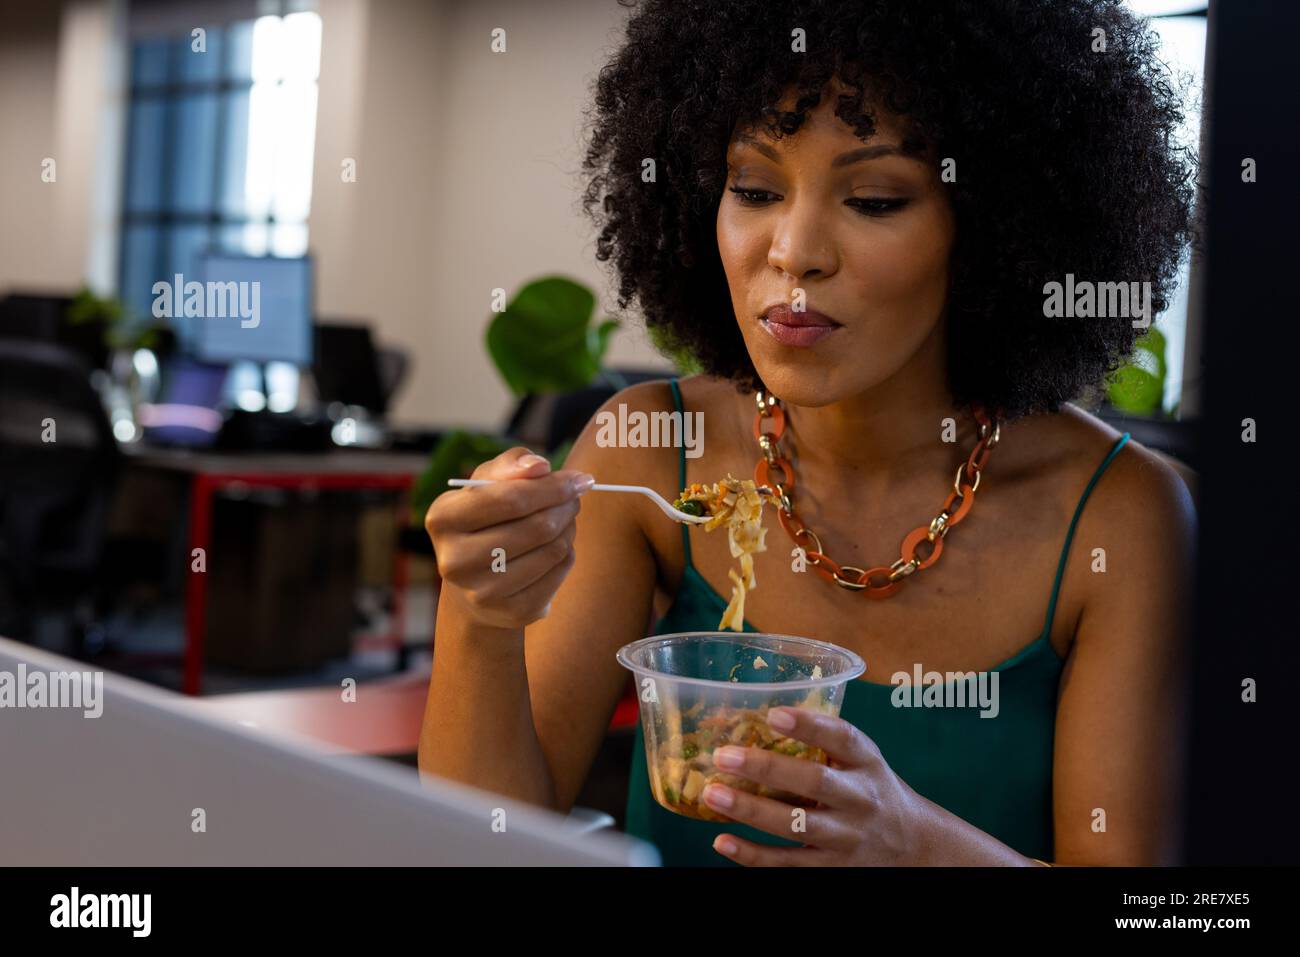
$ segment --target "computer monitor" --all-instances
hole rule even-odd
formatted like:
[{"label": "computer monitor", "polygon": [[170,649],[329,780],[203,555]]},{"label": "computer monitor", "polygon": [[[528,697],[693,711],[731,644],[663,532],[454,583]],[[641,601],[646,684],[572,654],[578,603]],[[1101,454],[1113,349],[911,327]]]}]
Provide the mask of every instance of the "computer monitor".
[{"label": "computer monitor", "polygon": [[316,327],[316,351],[313,367],[313,374],[319,399],[324,403],[338,402],[347,405],[360,407],[378,416],[386,413],[387,399],[380,376],[378,356],[369,326],[364,324],[318,323]]},{"label": "computer monitor", "polygon": [[187,337],[196,358],[203,362],[223,364],[244,360],[261,363],[286,362],[302,367],[311,365],[313,349],[312,309],[313,267],[310,257],[288,258],[243,256],[208,252],[197,259],[197,277],[202,286],[205,306],[202,316],[184,318],[191,334]]},{"label": "computer monitor", "polygon": [[184,356],[173,356],[164,363],[159,401],[152,403],[141,403],[137,410],[137,419],[143,430],[144,438],[152,444],[194,447],[206,447],[214,444],[223,420],[219,408],[228,371],[226,366],[204,364]]}]

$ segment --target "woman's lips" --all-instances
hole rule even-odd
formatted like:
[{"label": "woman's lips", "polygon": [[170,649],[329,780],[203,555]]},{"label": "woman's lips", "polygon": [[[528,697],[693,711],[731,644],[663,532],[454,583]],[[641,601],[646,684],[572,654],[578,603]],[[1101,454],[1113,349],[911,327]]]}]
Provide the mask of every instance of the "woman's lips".
[{"label": "woman's lips", "polygon": [[765,331],[783,345],[795,347],[808,347],[820,341],[839,329],[840,325],[828,317],[814,311],[794,311],[787,305],[781,304],[769,308],[760,318],[760,324]]}]

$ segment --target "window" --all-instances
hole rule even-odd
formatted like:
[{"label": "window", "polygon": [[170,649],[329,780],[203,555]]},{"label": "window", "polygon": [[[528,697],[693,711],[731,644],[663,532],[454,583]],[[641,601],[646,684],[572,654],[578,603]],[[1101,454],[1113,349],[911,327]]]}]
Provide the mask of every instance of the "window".
[{"label": "window", "polygon": [[[1206,0],[1129,0],[1127,4],[1134,13],[1148,18],[1152,29],[1160,39],[1160,55],[1176,80],[1186,83],[1188,98],[1185,102],[1185,124],[1178,144],[1199,153],[1204,85],[1204,72],[1207,26]],[[1178,285],[1168,308],[1153,324],[1165,336],[1167,373],[1164,385],[1163,409],[1169,413],[1184,410],[1186,393],[1200,385],[1195,370],[1199,365],[1199,357],[1193,354],[1189,380],[1184,377],[1186,352],[1189,345],[1188,318],[1190,280],[1190,258],[1181,267]]]},{"label": "window", "polygon": [[307,219],[310,207],[320,53],[321,19],[315,12],[297,12],[205,28],[202,44],[190,34],[138,40],[133,44],[119,279],[119,296],[137,315],[151,315],[153,283],[193,271],[196,254],[209,250],[250,255],[299,256],[307,252]]}]

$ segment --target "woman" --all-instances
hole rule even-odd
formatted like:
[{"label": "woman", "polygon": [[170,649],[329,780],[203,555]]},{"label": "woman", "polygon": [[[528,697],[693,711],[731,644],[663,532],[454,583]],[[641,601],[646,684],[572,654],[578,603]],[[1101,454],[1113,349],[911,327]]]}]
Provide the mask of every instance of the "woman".
[{"label": "woman", "polygon": [[[706,374],[624,389],[605,408],[705,414],[703,451],[602,447],[589,424],[560,472],[516,448],[474,472],[504,482],[440,496],[426,518],[444,580],[421,754],[421,769],[563,811],[572,807],[627,680],[613,652],[644,634],[717,628],[734,562],[722,537],[675,525],[639,497],[584,493],[592,481],[644,484],[668,494],[690,483],[749,476],[765,455],[755,435],[780,433],[769,475],[791,492],[790,537],[772,519],[745,608],[745,629],[816,637],[858,652],[868,671],[848,688],[840,718],[777,708],[772,726],[829,754],[829,768],[753,748],[719,749],[713,759],[734,774],[818,801],[794,843],[789,805],[713,784],[702,799],[735,825],[680,818],[653,803],[639,745],[630,786],[628,830],[659,845],[667,864],[1154,864],[1176,860],[1186,599],[1195,517],[1182,480],[1156,456],[1075,406],[1130,350],[1142,323],[1165,307],[1189,230],[1191,163],[1169,144],[1181,114],[1143,27],[1115,3],[877,0],[772,4],[668,1],[646,3],[599,80],[587,159],[587,204],[602,225],[597,255],[616,267],[622,307],[636,302],[660,342],[691,355]],[[891,676],[921,671],[997,674],[997,716],[966,708],[900,708]],[[1051,310],[1050,283],[1126,283],[1129,308]],[[800,574],[795,548],[827,559]],[[494,548],[505,548],[507,571],[492,571]]]}]

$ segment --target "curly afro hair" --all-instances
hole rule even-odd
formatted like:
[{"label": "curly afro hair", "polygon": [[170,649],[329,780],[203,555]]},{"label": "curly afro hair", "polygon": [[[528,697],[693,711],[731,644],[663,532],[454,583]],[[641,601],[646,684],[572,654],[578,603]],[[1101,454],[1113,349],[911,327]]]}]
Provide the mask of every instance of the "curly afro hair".
[{"label": "curly afro hair", "polygon": [[[1116,0],[794,0],[788,4],[747,0],[649,0],[628,19],[625,42],[600,72],[588,118],[583,205],[598,225],[597,258],[615,267],[620,309],[639,304],[652,337],[666,350],[687,350],[709,374],[733,380],[742,391],[763,388],[737,326],[716,242],[715,217],[726,179],[726,148],[737,124],[753,124],[778,137],[796,132],[835,78],[845,85],[834,113],[864,140],[875,131],[872,103],[906,119],[933,157],[956,160],[956,182],[946,184],[956,223],[947,306],[949,387],[956,401],[1001,409],[1006,417],[1053,410],[1089,391],[1128,356],[1138,335],[1129,318],[1046,319],[1043,284],[1073,275],[1097,282],[1151,282],[1152,316],[1165,310],[1191,237],[1196,157],[1174,143],[1182,115],[1182,93],[1157,55],[1158,38]],[[807,53],[792,52],[793,29],[804,28]],[[656,159],[655,181],[642,181],[643,160]],[[791,89],[797,96],[791,112],[774,108]],[[1094,52],[1098,27],[1104,31],[1105,52]]]}]

